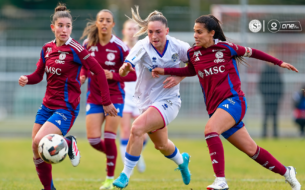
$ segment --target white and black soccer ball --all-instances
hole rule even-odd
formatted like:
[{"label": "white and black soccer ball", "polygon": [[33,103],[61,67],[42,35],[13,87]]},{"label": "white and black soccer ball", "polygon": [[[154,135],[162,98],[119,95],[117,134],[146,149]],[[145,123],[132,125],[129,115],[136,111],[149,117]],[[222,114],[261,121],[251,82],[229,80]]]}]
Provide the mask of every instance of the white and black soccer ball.
[{"label": "white and black soccer ball", "polygon": [[68,145],[64,138],[60,135],[56,134],[49,134],[44,137],[41,140],[38,147],[38,151],[40,158],[46,162],[46,163],[53,164],[59,163],[64,160],[68,152]]}]

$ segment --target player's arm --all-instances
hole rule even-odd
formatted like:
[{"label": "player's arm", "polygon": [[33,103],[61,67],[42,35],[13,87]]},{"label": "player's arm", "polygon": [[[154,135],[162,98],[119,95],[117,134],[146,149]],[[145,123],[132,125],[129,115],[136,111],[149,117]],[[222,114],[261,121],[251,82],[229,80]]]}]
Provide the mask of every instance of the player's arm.
[{"label": "player's arm", "polygon": [[45,63],[44,54],[43,50],[42,50],[40,58],[37,63],[37,67],[35,71],[32,74],[28,75],[24,75],[19,78],[19,85],[23,87],[24,86],[27,84],[36,84],[42,81],[44,73],[45,67]]},{"label": "player's arm", "polygon": [[87,68],[83,67],[82,68],[80,74],[80,80],[81,84],[84,84],[88,76],[88,74],[89,70]]},{"label": "player's arm", "polygon": [[[105,71],[107,79],[110,79],[121,82],[127,82],[136,81],[137,77],[136,73],[135,71],[131,71],[124,77],[120,76],[120,74],[119,73],[111,72],[107,70],[107,71]],[[110,78],[107,77],[108,72],[107,74],[108,71],[109,73],[110,75],[111,73],[110,77],[112,74],[112,77]]]},{"label": "player's arm", "polygon": [[[297,72],[299,71],[292,65],[276,58],[264,52],[257,49],[252,48],[248,47],[239,46],[234,44],[232,48],[236,51],[236,55],[239,56],[249,57],[258,59],[263,61],[270,62],[283,68]],[[230,52],[233,54],[234,54],[234,52]]]},{"label": "player's arm", "polygon": [[84,66],[92,72],[93,72],[99,82],[98,83],[100,90],[102,99],[102,103],[105,113],[111,116],[115,116],[117,115],[117,111],[112,103],[111,104],[110,97],[109,88],[108,83],[106,78],[105,73],[103,69],[97,61],[92,57],[88,54],[87,50],[83,50],[81,53],[81,57],[83,57],[83,59],[81,59]]},{"label": "player's arm", "polygon": [[195,76],[196,74],[196,72],[192,63],[190,61],[187,66],[182,68],[156,68],[152,70],[152,75],[155,79],[155,77],[159,77],[159,75],[172,75],[186,77]]}]

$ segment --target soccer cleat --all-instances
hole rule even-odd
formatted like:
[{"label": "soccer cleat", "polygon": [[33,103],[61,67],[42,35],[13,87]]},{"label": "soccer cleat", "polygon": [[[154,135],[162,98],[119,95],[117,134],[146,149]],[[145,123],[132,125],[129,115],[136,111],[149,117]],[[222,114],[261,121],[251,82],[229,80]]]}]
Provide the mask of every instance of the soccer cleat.
[{"label": "soccer cleat", "polygon": [[100,190],[109,189],[114,189],[113,185],[114,179],[106,179],[102,186],[101,185]]},{"label": "soccer cleat", "polygon": [[214,184],[212,184],[207,187],[208,190],[229,190],[228,184],[227,183],[224,177],[223,179],[216,177],[215,181],[212,183]]},{"label": "soccer cleat", "polygon": [[137,164],[137,170],[141,173],[143,173],[145,171],[146,167],[144,159],[142,155],[141,156]]},{"label": "soccer cleat", "polygon": [[188,167],[190,159],[190,157],[188,153],[182,153],[183,161],[184,161],[183,164],[180,164],[177,169],[180,170],[184,184],[187,185],[189,184],[191,179],[191,175]]},{"label": "soccer cleat", "polygon": [[77,146],[77,142],[75,137],[73,136],[67,136],[66,138],[70,140],[71,140],[71,145],[69,146],[68,155],[73,166],[75,167],[79,165],[80,161],[80,153]]},{"label": "soccer cleat", "polygon": [[284,177],[286,178],[285,181],[289,183],[292,188],[292,190],[301,190],[301,185],[298,181],[296,177],[296,173],[297,173],[294,167],[292,166],[288,166],[290,167],[286,167],[288,171],[288,175]]},{"label": "soccer cleat", "polygon": [[129,179],[128,178],[126,174],[125,173],[121,173],[119,177],[115,180],[114,179],[113,186],[114,186],[120,189],[122,189],[128,186]]}]

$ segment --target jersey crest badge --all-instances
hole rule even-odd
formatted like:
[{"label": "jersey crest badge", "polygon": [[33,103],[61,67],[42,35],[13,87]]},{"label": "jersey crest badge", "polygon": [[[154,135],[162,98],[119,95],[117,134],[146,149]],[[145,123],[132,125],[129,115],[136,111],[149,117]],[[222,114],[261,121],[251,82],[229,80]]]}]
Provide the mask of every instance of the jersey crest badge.
[{"label": "jersey crest badge", "polygon": [[178,54],[176,53],[174,54],[173,54],[171,58],[173,62],[176,62],[178,58]]},{"label": "jersey crest badge", "polygon": [[156,57],[152,57],[152,62],[155,63],[156,63]]}]

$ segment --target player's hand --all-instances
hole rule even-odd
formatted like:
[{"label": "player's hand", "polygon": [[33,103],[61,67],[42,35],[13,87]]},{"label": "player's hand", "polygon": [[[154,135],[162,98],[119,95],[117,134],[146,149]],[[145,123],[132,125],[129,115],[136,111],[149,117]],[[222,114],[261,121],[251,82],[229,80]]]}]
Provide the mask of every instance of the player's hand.
[{"label": "player's hand", "polygon": [[152,70],[152,74],[153,78],[158,78],[160,74],[161,75],[164,75],[164,68],[156,68]]},{"label": "player's hand", "polygon": [[81,85],[85,83],[86,79],[86,77],[87,76],[84,75],[80,76],[80,81]]},{"label": "player's hand", "polygon": [[113,79],[113,73],[108,70],[104,69],[105,74],[107,79]]},{"label": "player's hand", "polygon": [[24,87],[28,82],[28,77],[24,76],[20,76],[19,81],[18,81],[20,86]]},{"label": "player's hand", "polygon": [[167,77],[165,81],[164,79],[163,85],[164,84],[163,88],[171,88],[179,84],[185,77],[173,76],[169,76],[171,77]]},{"label": "player's hand", "polygon": [[292,65],[288,63],[284,62],[280,65],[280,67],[285,68],[289,70],[295,71],[296,72],[300,72]]},{"label": "player's hand", "polygon": [[131,64],[127,62],[123,62],[125,63],[120,67],[119,72],[120,76],[124,77],[131,71],[135,71]]},{"label": "player's hand", "polygon": [[113,104],[111,102],[111,104],[107,106],[103,106],[103,107],[106,117],[107,115],[112,116],[117,116],[117,111]]}]

